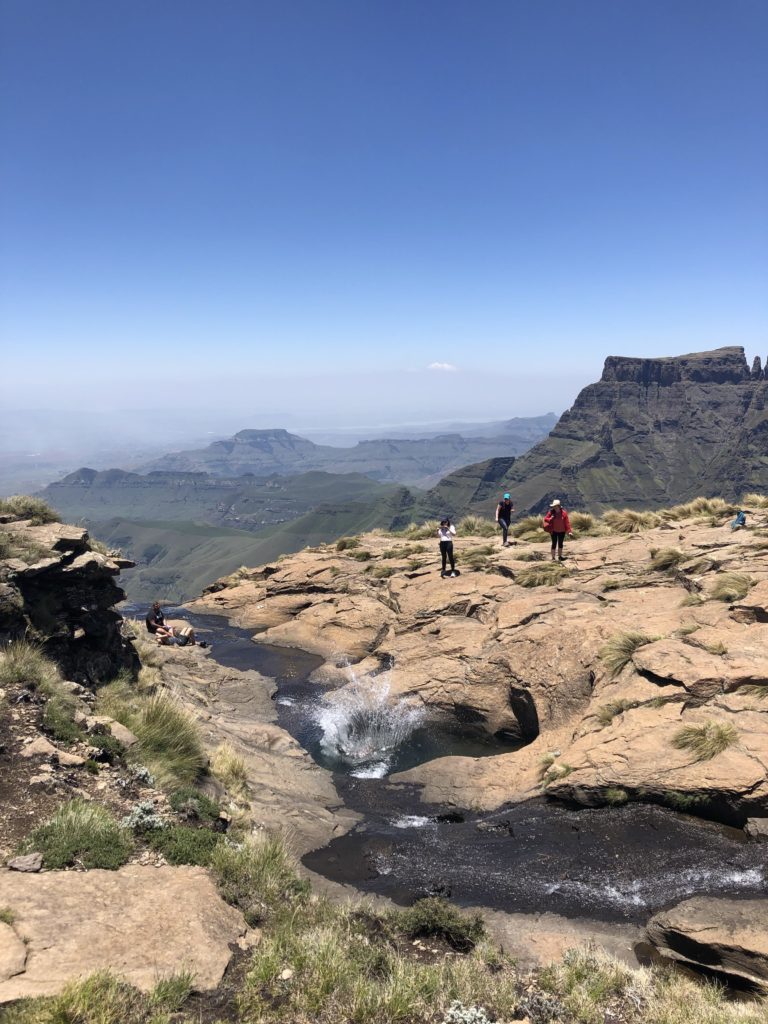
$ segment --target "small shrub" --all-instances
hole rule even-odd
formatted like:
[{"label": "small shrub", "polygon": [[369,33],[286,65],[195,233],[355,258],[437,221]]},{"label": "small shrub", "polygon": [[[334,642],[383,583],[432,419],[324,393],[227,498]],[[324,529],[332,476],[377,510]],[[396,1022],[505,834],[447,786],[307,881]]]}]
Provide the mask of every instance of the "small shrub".
[{"label": "small shrub", "polygon": [[619,806],[627,803],[629,798],[628,794],[625,789],[610,787],[603,791],[603,797],[606,803],[611,806]]},{"label": "small shrub", "polygon": [[38,851],[42,854],[44,866],[51,869],[69,867],[76,863],[86,868],[101,868],[114,870],[126,863],[132,850],[132,842],[125,830],[121,829],[111,813],[105,807],[78,798],[70,801],[59,808],[48,822],[34,830],[23,845],[26,852]]},{"label": "small shrub", "polygon": [[730,603],[744,598],[748,592],[755,583],[754,579],[746,574],[737,572],[726,572],[718,575],[710,592],[710,596],[716,599]]},{"label": "small shrub", "polygon": [[128,724],[139,738],[138,752],[141,760],[161,784],[173,789],[194,783],[206,769],[207,759],[202,746],[197,725],[172,697],[166,693],[160,693],[149,698],[136,718]]},{"label": "small shrub", "polygon": [[261,833],[250,837],[238,846],[223,841],[213,850],[210,866],[223,898],[242,911],[249,925],[254,926],[289,903],[306,898],[309,893],[309,884],[297,877],[295,862],[281,836]]},{"label": "small shrub", "polygon": [[156,830],[166,828],[168,823],[158,812],[154,802],[149,799],[136,803],[127,816],[122,817],[120,824],[122,828],[141,833],[152,832]]},{"label": "small shrub", "polygon": [[360,546],[360,539],[354,536],[352,537],[341,537],[336,543],[336,550],[340,552],[357,548]]},{"label": "small shrub", "polygon": [[596,713],[596,717],[602,726],[607,726],[611,724],[614,718],[628,710],[637,707],[637,702],[632,701],[625,699],[617,699],[619,700],[607,703],[599,707]]},{"label": "small shrub", "polygon": [[703,724],[685,726],[676,732],[672,740],[672,745],[679,749],[689,750],[693,754],[696,761],[710,760],[721,753],[738,740],[738,732],[731,723],[710,721]]},{"label": "small shrub", "polygon": [[220,812],[219,803],[193,787],[185,786],[175,791],[171,796],[169,801],[172,809],[181,815],[189,819],[194,819],[206,823],[210,823],[218,819]]},{"label": "small shrub", "polygon": [[489,1018],[486,1011],[483,1007],[473,1006],[466,1006],[456,999],[451,1005],[445,1015],[442,1024],[492,1024],[491,1018]]},{"label": "small shrub", "polygon": [[48,504],[41,499],[25,495],[16,495],[5,499],[0,499],[0,514],[10,515],[19,520],[29,520],[32,525],[41,525],[59,521],[59,516]]},{"label": "small shrub", "polygon": [[681,561],[685,560],[686,556],[683,552],[675,548],[663,548],[654,552],[651,558],[651,569],[658,571],[667,571],[677,566]]},{"label": "small shrub", "polygon": [[674,809],[683,812],[691,811],[699,807],[706,802],[706,797],[700,794],[694,793],[685,793],[678,791],[667,791],[661,794],[663,801]]},{"label": "small shrub", "polygon": [[14,912],[10,908],[4,907],[0,907],[0,922],[10,926],[13,925],[16,918]]},{"label": "small shrub", "polygon": [[615,533],[627,534],[636,533],[659,526],[661,519],[656,513],[647,511],[638,511],[629,509],[609,510],[602,516],[602,523]]},{"label": "small shrub", "polygon": [[473,949],[485,932],[483,920],[479,914],[468,915],[460,911],[443,899],[436,897],[428,897],[417,901],[411,908],[397,912],[392,920],[393,926],[406,937],[410,939],[429,937],[440,938],[457,951],[466,952]]},{"label": "small shrub", "polygon": [[150,839],[152,847],[160,852],[171,865],[187,864],[191,865],[206,866],[210,864],[214,849],[222,839],[222,835],[205,828],[197,828],[181,825],[174,825],[154,832]]},{"label": "small shrub", "polygon": [[625,666],[630,662],[635,651],[642,646],[654,642],[655,638],[639,632],[628,632],[615,635],[609,639],[599,652],[599,656],[606,666],[612,677],[618,675]]},{"label": "small shrub", "polygon": [[98,760],[110,764],[116,764],[124,759],[126,752],[126,748],[122,743],[109,733],[102,734],[98,733],[93,733],[88,738],[88,743],[99,751]]},{"label": "small shrub", "polygon": [[526,588],[531,588],[548,585],[552,586],[556,585],[569,575],[569,570],[558,562],[544,562],[540,564],[533,564],[516,572],[514,578],[515,583]]}]

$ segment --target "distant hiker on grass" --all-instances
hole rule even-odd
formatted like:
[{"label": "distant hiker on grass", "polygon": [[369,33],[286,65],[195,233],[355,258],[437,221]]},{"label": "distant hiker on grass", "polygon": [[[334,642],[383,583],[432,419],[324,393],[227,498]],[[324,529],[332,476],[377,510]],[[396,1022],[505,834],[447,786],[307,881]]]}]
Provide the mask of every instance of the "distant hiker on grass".
[{"label": "distant hiker on grass", "polygon": [[549,509],[544,518],[543,529],[551,535],[551,560],[563,561],[563,544],[566,533],[571,536],[572,530],[567,511],[562,506],[559,500],[555,499],[551,504]]},{"label": "distant hiker on grass", "polygon": [[496,522],[501,527],[502,533],[502,547],[509,546],[508,539],[508,533],[510,528],[512,515],[515,511],[514,506],[509,493],[504,493],[502,500],[498,503],[496,511]]},{"label": "distant hiker on grass", "polygon": [[456,527],[446,518],[441,521],[438,531],[439,545],[442,566],[441,571],[441,577],[447,577],[446,569],[447,561],[450,561],[451,571],[449,575],[452,577],[458,576],[455,570],[455,560],[453,546],[453,538],[456,534]]}]

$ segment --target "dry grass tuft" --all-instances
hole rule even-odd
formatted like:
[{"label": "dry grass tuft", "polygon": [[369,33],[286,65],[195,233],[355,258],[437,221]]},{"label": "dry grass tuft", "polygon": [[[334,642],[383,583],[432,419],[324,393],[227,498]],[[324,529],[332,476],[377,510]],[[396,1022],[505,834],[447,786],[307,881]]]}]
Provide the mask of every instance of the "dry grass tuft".
[{"label": "dry grass tuft", "polygon": [[532,564],[515,572],[514,581],[519,585],[526,588],[531,588],[548,585],[556,585],[569,575],[569,570],[559,562],[543,562]]},{"label": "dry grass tuft", "polygon": [[15,495],[4,499],[0,499],[0,514],[13,516],[17,520],[29,520],[32,525],[42,525],[60,521],[59,515],[43,500],[35,497],[24,495]]},{"label": "dry grass tuft", "polygon": [[710,593],[710,597],[730,603],[744,598],[756,581],[748,575],[740,572],[726,572],[718,574]]},{"label": "dry grass tuft", "polygon": [[683,726],[672,738],[672,745],[677,748],[691,751],[696,761],[710,760],[738,741],[738,732],[731,723],[710,721],[703,724]]},{"label": "dry grass tuft", "polygon": [[606,666],[612,676],[617,676],[632,659],[634,652],[642,646],[654,642],[657,638],[643,633],[630,631],[612,636],[599,651],[599,656]]},{"label": "dry grass tuft", "polygon": [[467,515],[457,523],[457,534],[460,536],[478,536],[488,538],[496,536],[500,531],[498,524],[494,521],[474,515]]},{"label": "dry grass tuft", "polygon": [[612,723],[613,719],[626,711],[638,706],[637,702],[621,698],[605,704],[599,707],[596,713],[596,717],[599,723],[604,726],[608,726]]},{"label": "dry grass tuft", "polygon": [[230,743],[225,743],[217,749],[212,759],[211,766],[212,773],[222,782],[229,794],[239,799],[243,798],[248,794],[247,770],[244,758],[237,753]]},{"label": "dry grass tuft", "polygon": [[660,525],[661,519],[657,513],[646,511],[640,511],[629,509],[609,510],[602,516],[602,522],[614,533],[628,534],[640,532]]},{"label": "dry grass tuft", "polygon": [[688,557],[681,550],[674,548],[663,548],[654,552],[651,558],[651,569],[658,571],[667,571],[674,568]]}]

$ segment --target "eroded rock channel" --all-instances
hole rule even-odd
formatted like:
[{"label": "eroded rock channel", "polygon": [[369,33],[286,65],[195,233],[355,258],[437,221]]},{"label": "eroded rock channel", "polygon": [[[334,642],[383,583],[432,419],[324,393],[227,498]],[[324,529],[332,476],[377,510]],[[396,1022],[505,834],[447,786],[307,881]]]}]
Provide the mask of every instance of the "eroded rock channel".
[{"label": "eroded rock channel", "polygon": [[386,694],[385,676],[360,680],[357,704],[346,687],[345,703],[334,705],[332,686],[309,680],[323,659],[300,650],[253,642],[253,630],[238,629],[221,616],[184,612],[185,616],[213,646],[212,656],[227,668],[254,670],[275,680],[277,719],[331,775],[343,804],[362,819],[350,832],[302,858],[308,868],[331,879],[405,903],[428,893],[446,895],[463,905],[481,905],[509,912],[552,912],[566,917],[610,921],[645,922],[653,912],[693,893],[763,895],[766,887],[764,848],[745,841],[744,832],[647,804],[577,810],[559,801],[540,798],[486,812],[458,810],[455,806],[421,802],[420,787],[389,776],[446,754],[475,759],[521,746],[467,733],[467,729]]}]

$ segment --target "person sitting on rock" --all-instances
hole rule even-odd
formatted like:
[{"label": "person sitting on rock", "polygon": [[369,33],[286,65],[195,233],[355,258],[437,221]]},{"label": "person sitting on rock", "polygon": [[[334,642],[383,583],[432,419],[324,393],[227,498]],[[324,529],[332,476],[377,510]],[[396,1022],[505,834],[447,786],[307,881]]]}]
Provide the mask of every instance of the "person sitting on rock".
[{"label": "person sitting on rock", "polygon": [[454,577],[458,576],[455,570],[455,560],[453,548],[453,538],[456,534],[456,528],[447,517],[441,520],[438,531],[439,545],[442,565],[441,574],[443,578],[447,575],[446,570],[446,564],[449,559],[451,568],[450,576]]},{"label": "person sitting on rock", "polygon": [[161,635],[158,631],[157,640],[158,644],[165,646],[195,646],[196,640],[194,629],[190,626],[185,626],[180,629],[174,630],[172,634],[166,632]]},{"label": "person sitting on rock", "polygon": [[149,633],[162,637],[173,636],[174,632],[173,628],[166,625],[164,615],[159,602],[154,602],[145,620],[146,627]]},{"label": "person sitting on rock", "polygon": [[572,531],[567,511],[561,504],[558,498],[551,503],[549,510],[544,517],[543,529],[551,535],[551,560],[563,561],[563,544],[566,533],[571,537]]},{"label": "person sitting on rock", "polygon": [[745,526],[746,526],[746,514],[744,510],[739,510],[735,518],[730,525],[732,530],[736,530]]}]

